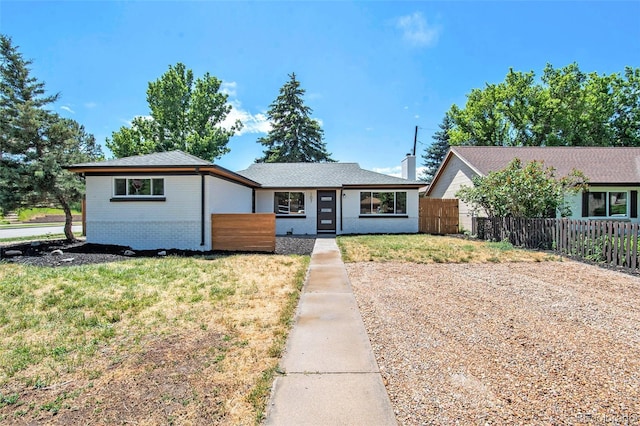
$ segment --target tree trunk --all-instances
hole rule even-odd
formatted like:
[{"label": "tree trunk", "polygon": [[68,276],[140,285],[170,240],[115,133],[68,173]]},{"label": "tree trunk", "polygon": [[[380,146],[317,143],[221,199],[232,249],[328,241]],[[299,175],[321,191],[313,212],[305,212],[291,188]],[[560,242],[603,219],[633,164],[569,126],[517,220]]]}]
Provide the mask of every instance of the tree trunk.
[{"label": "tree trunk", "polygon": [[69,205],[66,200],[62,197],[58,195],[58,200],[60,203],[65,214],[65,220],[64,231],[67,241],[71,242],[76,241],[72,230],[72,221],[73,219],[71,209]]}]

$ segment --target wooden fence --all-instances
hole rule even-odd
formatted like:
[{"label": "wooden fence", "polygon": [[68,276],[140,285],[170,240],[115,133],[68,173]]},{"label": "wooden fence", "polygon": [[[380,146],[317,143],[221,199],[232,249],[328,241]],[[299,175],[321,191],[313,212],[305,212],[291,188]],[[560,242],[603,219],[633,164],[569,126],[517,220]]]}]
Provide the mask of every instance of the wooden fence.
[{"label": "wooden fence", "polygon": [[459,232],[459,220],[458,199],[421,198],[419,202],[419,232],[433,234],[454,234]]},{"label": "wooden fence", "polygon": [[476,234],[480,239],[500,241],[507,240],[514,245],[534,249],[550,249],[564,255],[624,268],[635,272],[640,266],[640,259],[638,259],[638,239],[640,228],[640,224],[623,221],[596,220],[546,219],[499,218],[475,218],[475,226]]},{"label": "wooden fence", "polygon": [[275,252],[275,213],[256,213],[252,214],[211,214],[212,250],[229,251],[238,251]]}]

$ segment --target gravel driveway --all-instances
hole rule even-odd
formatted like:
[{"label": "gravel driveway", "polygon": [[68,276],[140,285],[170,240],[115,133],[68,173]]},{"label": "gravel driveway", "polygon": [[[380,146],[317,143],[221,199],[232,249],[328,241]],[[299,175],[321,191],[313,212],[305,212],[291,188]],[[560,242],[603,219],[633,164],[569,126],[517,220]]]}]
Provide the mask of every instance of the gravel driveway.
[{"label": "gravel driveway", "polygon": [[465,264],[352,263],[346,265],[374,351],[399,422],[408,425],[433,424],[640,424],[640,278],[571,261],[537,263]]}]

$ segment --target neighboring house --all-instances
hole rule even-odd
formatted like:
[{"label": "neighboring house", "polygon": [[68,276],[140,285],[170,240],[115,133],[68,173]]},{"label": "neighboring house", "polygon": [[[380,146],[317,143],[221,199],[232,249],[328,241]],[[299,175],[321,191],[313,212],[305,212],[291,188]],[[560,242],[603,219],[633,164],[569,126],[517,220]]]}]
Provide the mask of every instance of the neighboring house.
[{"label": "neighboring house", "polygon": [[[454,198],[461,186],[471,186],[473,176],[486,176],[489,172],[504,169],[514,158],[518,158],[525,164],[534,160],[545,162],[544,167],[553,167],[557,177],[565,176],[573,169],[583,172],[589,180],[588,192],[572,196],[567,199],[572,211],[572,218],[605,219],[620,219],[638,222],[638,204],[637,193],[640,188],[640,148],[614,147],[495,147],[457,146],[451,148],[445,157],[429,187],[426,196],[434,198]],[[471,230],[474,213],[468,205],[459,202],[460,229]]]},{"label": "neighboring house", "polygon": [[236,173],[180,151],[172,151],[92,163],[74,164],[68,170],[83,174],[86,180],[86,201],[85,208],[87,241],[92,243],[126,245],[136,249],[172,248],[211,251],[211,213],[259,213],[272,212],[276,214],[276,233],[280,235],[330,233],[343,234],[380,233],[418,233],[418,189],[425,184],[415,180],[415,156],[409,156],[403,160],[408,178],[412,172],[413,179],[404,179],[364,170],[354,163],[264,163],[251,165],[248,169]]}]

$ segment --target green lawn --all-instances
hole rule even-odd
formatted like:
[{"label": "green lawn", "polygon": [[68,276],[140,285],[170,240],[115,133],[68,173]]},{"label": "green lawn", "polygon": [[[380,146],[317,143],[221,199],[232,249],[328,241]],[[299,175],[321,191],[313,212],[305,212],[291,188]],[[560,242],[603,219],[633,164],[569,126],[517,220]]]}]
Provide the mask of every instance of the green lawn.
[{"label": "green lawn", "polygon": [[[48,208],[30,208],[26,209],[22,209],[18,210],[18,218],[21,222],[25,222],[36,216],[53,215],[63,215],[65,214],[62,209]],[[81,212],[76,210],[72,210],[72,214],[77,215],[81,215]]]},{"label": "green lawn", "polygon": [[[87,423],[113,417],[134,422],[167,423],[172,419],[177,422],[214,423],[222,419],[231,424],[252,423],[261,417],[308,265],[309,257],[295,256],[240,255],[209,258],[185,258],[175,257],[129,260],[115,263],[76,267],[46,268],[0,263],[0,422],[18,418],[65,423],[65,416],[76,415],[80,408]],[[180,396],[171,396],[176,373],[198,371],[186,379]],[[151,403],[168,397],[175,402],[170,419]],[[131,379],[141,386],[149,382],[150,390],[141,395],[133,388],[130,395],[117,389],[128,389]],[[136,407],[134,414],[122,410],[121,401]]]},{"label": "green lawn", "polygon": [[340,236],[337,240],[345,262],[388,261],[395,261],[421,263],[466,263],[535,261],[560,260],[558,256],[542,252],[518,249],[505,242],[496,243],[445,236],[437,236],[421,234],[411,234],[409,235],[380,235]]}]

